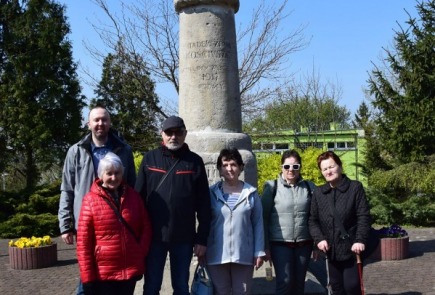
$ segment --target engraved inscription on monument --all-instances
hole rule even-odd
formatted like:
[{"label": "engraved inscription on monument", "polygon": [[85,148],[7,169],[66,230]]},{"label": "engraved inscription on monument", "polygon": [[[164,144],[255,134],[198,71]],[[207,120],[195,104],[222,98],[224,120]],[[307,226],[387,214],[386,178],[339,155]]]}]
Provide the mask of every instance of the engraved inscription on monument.
[{"label": "engraved inscription on monument", "polygon": [[221,149],[233,147],[238,148],[246,165],[241,178],[253,185],[257,186],[256,163],[255,157],[252,153],[252,144],[248,135],[242,133],[241,118],[241,108],[234,13],[239,9],[239,0],[174,0],[175,7],[180,17],[180,60],[179,69],[180,73],[179,86],[179,114],[184,119],[188,132],[186,140],[190,147],[202,157],[206,167],[209,183],[215,183],[219,178],[219,173],[216,168],[216,160]]},{"label": "engraved inscription on monument", "polygon": [[[199,41],[188,43],[186,47],[190,49],[186,55],[186,59],[227,59],[231,53],[231,43],[217,40],[205,40],[203,41]],[[220,73],[228,71],[227,65],[213,64],[207,65],[193,67],[189,67],[188,69],[192,74],[197,75],[197,80],[200,80],[197,86],[201,90],[221,91],[225,89],[223,78],[226,76]]]},{"label": "engraved inscription on monument", "polygon": [[[228,7],[213,5],[209,7],[204,5],[184,9],[180,16],[180,115],[186,118],[186,125],[193,130],[215,130],[237,132],[241,132],[241,114],[236,41],[234,21],[234,10]],[[192,112],[200,114],[200,116],[191,116]]]}]

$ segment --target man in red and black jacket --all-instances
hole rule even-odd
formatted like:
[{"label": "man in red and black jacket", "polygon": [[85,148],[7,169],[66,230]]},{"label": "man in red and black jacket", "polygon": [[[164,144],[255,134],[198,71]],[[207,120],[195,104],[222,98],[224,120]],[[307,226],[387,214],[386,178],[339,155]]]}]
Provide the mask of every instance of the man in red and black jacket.
[{"label": "man in red and black jacket", "polygon": [[[211,213],[208,181],[203,161],[201,157],[190,150],[185,141],[187,131],[183,120],[176,116],[171,116],[163,122],[161,134],[163,141],[161,147],[146,153],[140,166],[135,188],[143,198],[150,216],[153,233],[151,248],[146,260],[146,268],[144,290],[144,295],[160,293],[167,253],[170,252],[171,275],[174,294],[189,294],[189,270],[193,252],[200,260],[205,254],[210,225],[210,217]],[[196,228],[195,216],[199,224]]]}]

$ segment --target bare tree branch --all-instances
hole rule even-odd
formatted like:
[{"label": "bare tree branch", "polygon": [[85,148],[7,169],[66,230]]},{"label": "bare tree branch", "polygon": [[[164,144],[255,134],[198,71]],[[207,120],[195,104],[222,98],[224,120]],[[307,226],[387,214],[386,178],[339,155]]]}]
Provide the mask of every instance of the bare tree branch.
[{"label": "bare tree branch", "polygon": [[[304,40],[303,32],[304,27],[300,26],[292,31],[284,23],[288,18],[290,14],[286,12],[288,0],[282,0],[280,5],[271,4],[262,0],[259,6],[254,9],[249,23],[241,25],[238,34],[240,90],[242,105],[242,111],[244,115],[252,114],[267,101],[273,99],[276,88],[281,87],[289,76],[288,70],[290,66],[289,59],[290,54],[303,49],[309,43]],[[171,83],[178,94],[179,88],[179,19],[172,5],[172,1],[148,0],[141,0],[128,4],[127,0],[120,0],[121,5],[120,16],[115,15],[108,5],[108,0],[91,0],[105,13],[112,25],[98,24],[92,25],[105,45],[109,50],[114,51],[118,42],[122,42],[125,50],[135,55],[143,57],[147,64],[147,69],[155,83]],[[102,60],[105,55],[100,53],[97,49],[89,46],[87,48],[94,58]]]}]

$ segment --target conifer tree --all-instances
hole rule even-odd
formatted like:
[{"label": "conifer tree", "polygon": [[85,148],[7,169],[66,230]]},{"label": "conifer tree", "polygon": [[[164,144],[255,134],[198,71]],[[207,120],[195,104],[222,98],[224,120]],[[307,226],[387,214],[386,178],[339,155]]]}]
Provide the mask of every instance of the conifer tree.
[{"label": "conifer tree", "polygon": [[157,127],[158,118],[165,117],[158,106],[159,99],[155,93],[155,84],[150,78],[146,69],[146,65],[141,56],[130,53],[126,53],[123,48],[120,42],[114,54],[108,54],[105,59],[103,65],[102,77],[95,92],[98,97],[92,100],[91,105],[101,105],[107,108],[111,115],[112,124],[122,135],[128,143],[132,146],[133,150],[143,152],[153,148],[157,141]]},{"label": "conifer tree", "polygon": [[84,105],[84,99],[80,94],[80,88],[76,73],[76,65],[72,59],[71,43],[66,36],[71,32],[64,15],[64,7],[51,0],[30,0],[26,1],[12,0],[1,0],[0,12],[0,129],[6,143],[6,154],[1,155],[8,158],[9,171],[15,176],[24,178],[26,188],[30,189],[37,184],[41,171],[45,170],[48,166],[61,163],[70,144],[78,139],[81,123],[81,112]]},{"label": "conifer tree", "polygon": [[435,154],[435,41],[435,0],[418,2],[416,6],[420,19],[411,18],[406,22],[408,28],[399,27],[394,39],[394,50],[385,49],[386,56],[385,63],[388,67],[384,69],[377,66],[372,70],[369,80],[369,90],[373,98],[372,103],[376,111],[377,116],[375,120],[377,127],[377,134],[382,149],[394,162],[403,163],[422,160],[428,155]]},{"label": "conifer tree", "polygon": [[365,145],[363,149],[364,158],[364,162],[362,166],[362,170],[364,175],[369,176],[375,171],[380,169],[383,170],[389,169],[390,167],[386,162],[381,155],[382,152],[380,148],[381,146],[379,137],[376,136],[376,126],[372,118],[372,113],[368,105],[363,101],[357,110],[355,118],[352,124],[354,128],[360,128],[364,130]]}]

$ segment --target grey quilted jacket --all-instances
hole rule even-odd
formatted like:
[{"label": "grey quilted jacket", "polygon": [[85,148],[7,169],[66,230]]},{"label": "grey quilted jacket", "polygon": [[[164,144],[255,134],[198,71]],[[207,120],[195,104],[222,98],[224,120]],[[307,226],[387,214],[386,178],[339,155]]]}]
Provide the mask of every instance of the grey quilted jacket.
[{"label": "grey quilted jacket", "polygon": [[310,210],[311,194],[315,187],[313,183],[309,181],[305,181],[301,179],[292,187],[285,182],[280,174],[277,181],[276,194],[277,195],[273,196],[275,190],[274,188],[275,184],[274,181],[269,181],[265,184],[262,197],[264,225],[265,227],[265,238],[266,248],[267,250],[269,241],[294,242],[299,242],[311,240],[311,238],[308,227],[308,218]]}]

